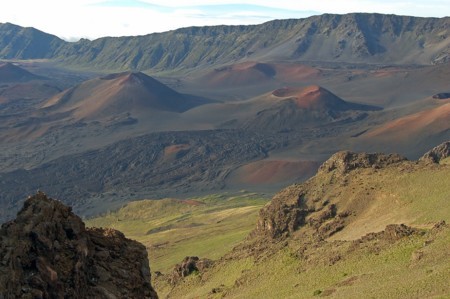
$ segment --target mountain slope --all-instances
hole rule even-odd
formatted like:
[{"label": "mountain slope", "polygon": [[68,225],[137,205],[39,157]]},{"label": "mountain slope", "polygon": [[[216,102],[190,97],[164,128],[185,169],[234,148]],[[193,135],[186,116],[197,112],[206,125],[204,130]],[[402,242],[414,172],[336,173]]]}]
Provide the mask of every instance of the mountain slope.
[{"label": "mountain slope", "polygon": [[211,124],[218,128],[236,128],[259,131],[289,131],[313,127],[322,127],[331,123],[340,124],[354,122],[364,119],[370,111],[377,111],[382,109],[374,106],[353,103],[345,101],[323,87],[316,85],[299,87],[284,87],[244,100],[237,100],[201,106],[188,111],[182,116],[193,123],[200,121]]},{"label": "mountain slope", "polygon": [[[81,215],[93,215],[104,212],[108,209],[119,206],[133,198],[141,198],[150,194],[153,198],[164,197],[186,193],[203,193],[209,190],[219,190],[225,188],[225,178],[229,172],[244,163],[267,157],[268,152],[295,142],[286,140],[288,136],[281,134],[261,134],[253,132],[226,130],[216,130],[214,131],[185,131],[147,134],[143,136],[125,139],[97,149],[61,157],[35,167],[0,173],[0,181],[2,185],[2,194],[0,194],[0,204],[6,209],[0,209],[0,220],[10,219],[21,204],[20,200],[36,190],[45,188],[49,194],[63,198]],[[107,196],[108,200],[103,199]]]},{"label": "mountain slope", "polygon": [[433,108],[424,109],[419,112],[400,117],[372,129],[359,137],[361,143],[368,145],[373,145],[390,149],[395,142],[397,149],[401,149],[405,152],[408,152],[408,148],[411,149],[419,147],[425,147],[429,144],[435,144],[448,139],[450,135],[450,99],[433,99]]},{"label": "mountain slope", "polygon": [[262,97],[260,101],[271,102],[266,108],[259,111],[244,123],[243,127],[247,129],[256,130],[294,130],[306,126],[311,126],[324,125],[331,122],[343,121],[346,122],[365,118],[368,114],[364,111],[371,111],[380,110],[380,108],[371,106],[346,102],[329,91],[319,86],[314,85],[301,88],[283,88],[273,91],[270,95]]},{"label": "mountain slope", "polygon": [[34,28],[22,27],[9,23],[0,23],[0,57],[3,59],[32,59],[51,58],[55,58],[56,50],[67,43],[55,36],[45,33]]},{"label": "mountain slope", "polygon": [[21,82],[29,81],[32,80],[40,79],[42,78],[38,76],[33,74],[22,68],[11,63],[1,63],[0,66],[0,83]]},{"label": "mountain slope", "polygon": [[[52,58],[73,65],[106,69],[171,70],[226,64],[248,59],[262,61],[282,60],[309,61],[327,61],[357,63],[431,64],[448,62],[450,56],[449,18],[427,18],[374,14],[358,14],[336,15],[327,14],[303,19],[277,20],[258,25],[248,26],[228,26],[192,27],[166,32],[133,37],[101,38],[93,41],[85,40],[74,43],[64,43],[50,35],[34,34],[24,34],[30,30],[17,28],[10,24],[3,24],[0,36],[0,48],[4,49],[0,54],[0,58]],[[34,45],[37,39],[42,45]],[[30,51],[35,47],[39,51]]]},{"label": "mountain slope", "polygon": [[434,108],[400,118],[386,124],[367,133],[367,138],[395,139],[408,139],[407,136],[415,135],[415,136],[427,134],[432,135],[450,130],[450,101]]},{"label": "mountain slope", "polygon": [[201,82],[206,83],[207,86],[217,87],[221,87],[225,86],[230,87],[243,86],[248,85],[265,83],[273,79],[276,74],[276,70],[274,66],[264,63],[246,62],[217,68],[202,77]]},{"label": "mountain slope", "polygon": [[100,216],[87,220],[87,225],[98,227],[108,227],[115,226],[117,230],[126,231],[128,237],[137,240],[148,247],[152,270],[167,273],[173,266],[187,255],[207,256],[212,259],[218,259],[244,239],[252,229],[257,218],[258,212],[269,200],[257,194],[240,192],[236,194],[227,193],[210,195],[199,197],[182,197],[185,199],[177,199],[167,198],[159,200],[145,200],[133,201],[116,211],[104,216]]},{"label": "mountain slope", "polygon": [[190,68],[202,65],[219,64],[243,59],[264,57],[264,60],[283,59],[353,62],[392,63],[412,63],[427,64],[448,60],[449,34],[449,19],[426,19],[373,14],[351,14],[347,15],[328,15],[316,16],[305,19],[274,21],[254,26],[223,26],[186,28],[160,34],[153,34],[141,37],[123,38],[104,38],[90,42],[84,41],[78,44],[77,51],[70,49],[62,55],[65,62],[86,64],[92,62],[101,67],[111,67],[145,69],[161,69]]},{"label": "mountain slope", "polygon": [[142,73],[135,73],[127,72],[110,75],[87,81],[77,86],[67,90],[49,99],[42,107],[48,112],[58,113],[71,112],[76,119],[97,119],[103,117],[113,117],[125,113],[140,114],[154,110],[159,111],[167,111],[180,113],[198,105],[204,104],[206,101],[202,99],[187,95],[183,95],[168,87],[156,80]]},{"label": "mountain slope", "polygon": [[[450,165],[435,163],[431,161],[409,161],[398,155],[356,153],[348,152],[338,152],[323,164],[316,176],[304,183],[292,185],[276,194],[270,203],[261,209],[259,219],[255,229],[248,238],[212,266],[173,284],[164,281],[172,274],[163,275],[155,280],[158,291],[169,298],[178,298],[182,293],[185,298],[207,297],[236,298],[309,298],[315,296],[331,296],[339,298],[361,298],[369,293],[379,298],[446,297],[450,291],[447,281],[450,274],[448,244],[450,240],[450,226],[445,223],[450,220],[448,179],[450,175]],[[433,152],[448,153],[448,144],[436,148]]]}]

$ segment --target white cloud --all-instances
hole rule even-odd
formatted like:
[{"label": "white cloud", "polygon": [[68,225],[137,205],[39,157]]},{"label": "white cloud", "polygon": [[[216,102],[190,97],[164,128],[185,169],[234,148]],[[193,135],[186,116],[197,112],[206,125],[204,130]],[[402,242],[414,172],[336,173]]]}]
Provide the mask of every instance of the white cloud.
[{"label": "white cloud", "polygon": [[[189,26],[194,26],[224,24],[251,24],[260,23],[276,18],[290,18],[307,16],[302,11],[314,11],[320,13],[374,12],[422,16],[434,16],[438,17],[450,15],[450,0],[433,0],[425,1],[405,0],[401,1],[385,0],[312,0],[293,1],[281,0],[249,0],[245,1],[225,0],[119,0],[22,0],[3,0],[0,12],[0,22],[9,22],[24,26],[31,26],[66,39],[71,39],[83,37],[94,38],[105,36],[138,35],[164,31]],[[210,5],[227,5],[225,12]]]}]

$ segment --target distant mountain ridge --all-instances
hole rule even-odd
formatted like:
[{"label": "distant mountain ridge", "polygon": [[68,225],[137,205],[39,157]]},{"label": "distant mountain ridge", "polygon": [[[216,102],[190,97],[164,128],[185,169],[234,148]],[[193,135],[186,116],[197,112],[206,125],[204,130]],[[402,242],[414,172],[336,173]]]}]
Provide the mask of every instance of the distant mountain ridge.
[{"label": "distant mountain ridge", "polygon": [[63,47],[66,43],[65,41],[55,36],[30,27],[22,27],[9,23],[0,23],[0,59],[32,59],[55,58],[57,49]]},{"label": "distant mountain ridge", "polygon": [[275,20],[260,25],[240,26],[217,26],[191,27],[160,33],[129,37],[106,37],[91,41],[83,39],[75,43],[70,43],[32,28],[24,28],[10,24],[0,24],[0,59],[21,59],[44,58],[55,59],[67,64],[111,70],[183,70],[202,66],[221,65],[238,61],[255,60],[263,61],[286,60],[386,64],[436,64],[450,62],[450,18],[424,18],[405,16],[375,14],[355,13],[343,15],[326,14],[302,19]]}]

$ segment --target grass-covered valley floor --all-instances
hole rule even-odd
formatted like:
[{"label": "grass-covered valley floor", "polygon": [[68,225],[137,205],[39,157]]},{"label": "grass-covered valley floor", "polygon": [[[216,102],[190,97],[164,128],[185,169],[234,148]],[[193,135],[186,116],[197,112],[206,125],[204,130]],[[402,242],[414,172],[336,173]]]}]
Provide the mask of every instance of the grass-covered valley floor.
[{"label": "grass-covered valley floor", "polygon": [[186,256],[191,255],[205,257],[212,259],[219,259],[245,238],[254,227],[259,209],[270,200],[262,195],[244,193],[236,195],[219,194],[183,200],[176,199],[146,200],[129,203],[123,208],[106,216],[92,219],[86,221],[86,226],[105,227],[110,227],[124,232],[127,237],[137,240],[147,246],[152,270],[166,273],[170,272],[175,264],[179,262]]}]

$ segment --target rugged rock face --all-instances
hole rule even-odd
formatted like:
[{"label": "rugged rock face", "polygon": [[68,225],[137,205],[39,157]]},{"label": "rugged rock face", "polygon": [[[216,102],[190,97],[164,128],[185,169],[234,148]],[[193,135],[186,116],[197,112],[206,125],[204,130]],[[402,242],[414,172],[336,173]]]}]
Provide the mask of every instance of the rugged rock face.
[{"label": "rugged rock face", "polygon": [[252,232],[252,236],[267,236],[271,238],[283,238],[304,227],[304,237],[320,240],[324,239],[343,229],[348,217],[351,213],[343,202],[335,202],[326,193],[326,181],[333,180],[333,184],[329,183],[330,188],[335,184],[345,184],[345,178],[349,172],[368,168],[372,170],[407,161],[404,157],[397,154],[357,153],[343,151],[335,154],[328,160],[321,165],[317,175],[305,183],[291,186],[276,194],[269,205],[260,210],[260,215],[256,229]]},{"label": "rugged rock face", "polygon": [[355,169],[360,168],[381,168],[393,164],[405,161],[408,159],[397,154],[393,154],[367,153],[356,153],[348,151],[342,151],[335,154],[331,157],[324,163],[319,167],[319,172],[328,172],[332,171],[336,169],[339,173],[343,174]]},{"label": "rugged rock face", "polygon": [[159,298],[150,283],[150,272],[146,249],[142,244],[124,237],[122,233],[112,229],[86,228],[80,218],[71,212],[71,208],[64,205],[59,201],[49,198],[44,193],[40,192],[34,196],[29,197],[15,220],[3,224],[0,230],[0,298]]},{"label": "rugged rock face", "polygon": [[279,193],[273,198],[271,203],[261,210],[256,229],[252,232],[252,236],[265,236],[271,238],[281,238],[286,237],[302,227],[308,227],[307,234],[312,238],[316,240],[321,240],[334,234],[342,229],[345,224],[345,218],[349,217],[349,212],[338,208],[335,204],[330,202],[327,198],[311,192],[305,184],[288,188]]},{"label": "rugged rock face", "polygon": [[207,268],[211,267],[213,263],[210,259],[201,259],[196,256],[189,256],[184,258],[182,262],[174,267],[172,275],[169,280],[171,284],[175,284],[183,278],[195,272],[201,272]]},{"label": "rugged rock face", "polygon": [[450,141],[441,144],[424,154],[420,159],[420,161],[422,161],[434,163],[438,163],[442,160],[450,156]]},{"label": "rugged rock face", "polygon": [[355,244],[373,240],[377,239],[392,243],[400,239],[411,235],[417,233],[417,229],[408,226],[404,224],[393,224],[386,226],[385,230],[375,233],[370,233],[366,235],[361,238],[354,241]]}]

